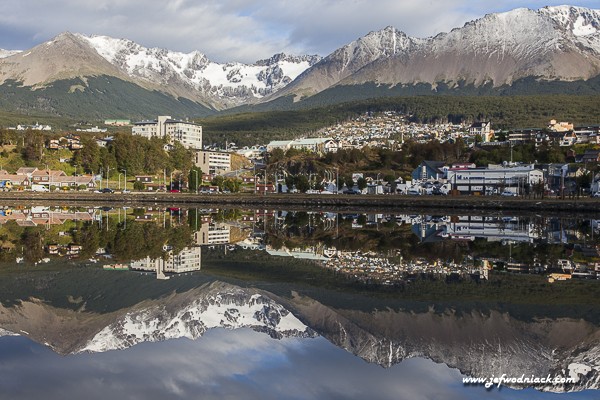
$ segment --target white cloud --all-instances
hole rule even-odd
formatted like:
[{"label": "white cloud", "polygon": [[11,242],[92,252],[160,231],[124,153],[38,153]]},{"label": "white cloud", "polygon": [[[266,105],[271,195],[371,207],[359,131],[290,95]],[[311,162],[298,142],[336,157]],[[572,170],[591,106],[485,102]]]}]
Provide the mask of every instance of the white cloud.
[{"label": "white cloud", "polygon": [[[368,33],[392,25],[410,35],[423,37],[450,30],[486,13],[508,10],[517,7],[538,8],[548,4],[559,4],[565,1],[530,1],[498,0],[493,2],[474,0],[314,0],[308,2],[293,0],[160,0],[147,0],[143,2],[131,0],[30,0],[19,2],[0,1],[0,48],[13,49],[24,49],[47,40],[63,31],[97,34],[130,39],[148,47],[159,47],[188,52],[197,49],[216,61],[236,61],[253,62],[282,51],[297,54],[314,53],[326,55],[337,48]],[[582,6],[597,7],[597,0],[582,0],[575,3]]]},{"label": "white cloud", "polygon": [[[0,362],[0,386],[4,389],[0,397],[32,399],[84,398],[88,399],[123,398],[155,399],[174,398],[188,399],[193,398],[297,399],[356,398],[407,400],[434,398],[460,399],[471,389],[462,388],[460,372],[444,365],[421,359],[412,359],[388,369],[367,363],[342,349],[336,347],[323,338],[274,340],[265,334],[245,329],[233,331],[217,329],[208,332],[197,341],[175,340],[159,343],[145,343],[122,351],[61,357],[38,345],[26,343],[26,338],[8,338],[0,342],[0,350],[12,349],[10,353],[3,352],[6,359]],[[24,376],[33,384],[22,385]]]}]

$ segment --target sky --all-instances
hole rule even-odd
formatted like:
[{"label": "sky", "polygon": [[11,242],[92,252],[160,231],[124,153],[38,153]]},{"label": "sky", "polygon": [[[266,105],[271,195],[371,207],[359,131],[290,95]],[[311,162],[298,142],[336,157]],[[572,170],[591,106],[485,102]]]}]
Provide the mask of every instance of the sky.
[{"label": "sky", "polygon": [[[392,26],[412,36],[425,37],[448,31],[489,13],[506,11],[520,7],[536,9],[544,6],[565,4],[565,1],[461,0],[194,0],[0,0],[0,49],[13,50],[25,50],[44,42],[65,31],[130,39],[146,47],[156,47],[183,52],[200,51],[210,59],[219,62],[237,61],[250,63],[267,58],[277,53],[327,55],[336,49],[370,32]],[[591,8],[600,8],[599,0],[578,0],[569,4]]]},{"label": "sky", "polygon": [[293,338],[277,340],[248,329],[235,330],[213,329],[196,341],[184,339],[155,343],[144,343],[125,350],[94,354],[59,356],[47,348],[23,338],[5,337],[0,339],[0,399],[112,399],[262,399],[328,399],[423,400],[431,399],[466,400],[484,399],[491,400],[589,400],[597,398],[597,393],[592,391],[564,394],[545,393],[530,389],[517,391],[504,387],[487,390],[481,386],[463,386],[460,371],[425,359],[409,359],[390,368],[368,363],[322,338],[308,339]]}]

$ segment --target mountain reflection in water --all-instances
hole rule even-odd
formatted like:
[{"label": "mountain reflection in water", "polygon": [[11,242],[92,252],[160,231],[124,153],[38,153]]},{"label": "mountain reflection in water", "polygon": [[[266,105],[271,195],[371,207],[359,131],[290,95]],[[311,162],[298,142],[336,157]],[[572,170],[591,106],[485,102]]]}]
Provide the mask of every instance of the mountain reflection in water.
[{"label": "mountain reflection in water", "polygon": [[[4,377],[0,379],[10,398],[32,398],[48,389],[45,383],[68,380],[63,374],[71,373],[92,390],[97,379],[110,382],[100,399],[125,384],[132,395],[187,397],[196,390],[215,397],[246,393],[245,397],[297,398],[362,397],[379,398],[449,397],[466,398],[485,395],[483,387],[462,385],[461,376],[569,376],[577,379],[572,385],[538,385],[537,390],[497,392],[498,396],[549,397],[544,391],[575,392],[593,399],[600,385],[600,317],[595,299],[600,295],[597,278],[597,220],[575,220],[544,217],[350,214],[269,211],[170,209],[18,209],[5,207],[0,214],[3,278],[0,282],[0,330]],[[59,359],[36,346],[32,347],[12,334],[22,335],[67,357]],[[33,374],[40,384],[28,388],[13,384]],[[134,383],[145,374],[158,377],[143,389]],[[316,383],[309,388],[300,383],[304,379]],[[68,395],[84,390],[72,385]],[[262,373],[273,375],[267,385]],[[174,340],[187,337],[195,342]]]}]

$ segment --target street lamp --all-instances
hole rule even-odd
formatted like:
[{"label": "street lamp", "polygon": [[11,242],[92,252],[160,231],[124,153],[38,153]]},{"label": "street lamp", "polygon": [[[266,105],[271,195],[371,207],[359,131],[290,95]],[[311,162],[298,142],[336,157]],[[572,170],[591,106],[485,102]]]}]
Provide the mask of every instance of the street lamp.
[{"label": "street lamp", "polygon": [[196,180],[195,178],[196,195],[197,194],[198,194],[199,181],[198,180],[198,170],[196,169],[194,169],[195,175]]},{"label": "street lamp", "polygon": [[124,174],[120,173],[118,175],[118,189],[121,190],[121,176]]},{"label": "street lamp", "polygon": [[127,187],[127,170],[125,169],[121,170],[124,172],[124,188],[126,191]]}]

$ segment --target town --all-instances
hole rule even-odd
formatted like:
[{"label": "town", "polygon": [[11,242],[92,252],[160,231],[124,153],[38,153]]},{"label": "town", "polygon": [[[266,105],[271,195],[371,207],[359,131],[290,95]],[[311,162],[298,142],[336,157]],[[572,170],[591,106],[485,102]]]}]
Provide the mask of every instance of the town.
[{"label": "town", "polygon": [[[552,120],[543,128],[494,131],[490,121],[467,124],[420,124],[411,122],[411,116],[389,111],[378,113],[367,113],[316,132],[316,137],[282,140],[240,148],[230,141],[221,145],[203,145],[203,128],[197,123],[160,115],[157,119],[132,123],[127,120],[105,120],[105,126],[121,130],[112,135],[97,127],[68,133],[53,133],[49,125],[16,126],[2,131],[0,161],[0,190],[26,191],[89,190],[110,193],[117,191],[191,192],[202,193],[230,192],[273,193],[445,195],[458,194],[514,196],[599,196],[600,126],[576,126],[571,123]],[[342,161],[364,156],[370,152],[381,158],[393,158],[393,163],[374,160],[380,167]],[[298,163],[308,164],[303,168],[296,167]],[[425,158],[438,155],[441,159]]]}]

